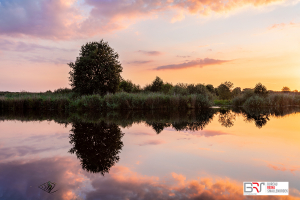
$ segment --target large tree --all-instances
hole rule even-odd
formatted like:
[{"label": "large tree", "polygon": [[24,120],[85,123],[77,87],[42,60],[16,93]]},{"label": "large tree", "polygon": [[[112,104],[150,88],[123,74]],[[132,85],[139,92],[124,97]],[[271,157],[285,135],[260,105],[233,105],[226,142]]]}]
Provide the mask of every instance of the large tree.
[{"label": "large tree", "polygon": [[81,47],[79,58],[78,56],[75,63],[70,63],[68,64],[71,68],[69,80],[71,81],[71,85],[74,91],[81,95],[92,94],[99,94],[104,95],[109,92],[110,93],[115,93],[118,89],[121,78],[122,67],[118,59],[118,55],[108,44],[102,40],[99,42],[89,42]]}]

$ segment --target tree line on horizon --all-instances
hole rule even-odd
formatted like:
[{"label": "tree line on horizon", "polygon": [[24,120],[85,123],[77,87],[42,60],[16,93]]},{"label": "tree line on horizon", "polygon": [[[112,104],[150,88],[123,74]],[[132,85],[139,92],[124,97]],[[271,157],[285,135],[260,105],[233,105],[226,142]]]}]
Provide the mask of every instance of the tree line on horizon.
[{"label": "tree line on horizon", "polygon": [[[71,69],[69,73],[70,75],[69,79],[72,89],[64,88],[60,88],[52,92],[61,94],[73,92],[78,96],[97,94],[103,96],[109,93],[123,92],[132,93],[146,93],[153,92],[171,95],[182,95],[201,94],[208,95],[214,99],[225,100],[230,100],[238,96],[243,93],[265,94],[275,92],[273,91],[268,91],[265,86],[259,83],[253,88],[244,88],[243,90],[239,87],[234,87],[233,83],[229,81],[223,82],[216,88],[211,84],[196,84],[178,83],[174,86],[172,83],[164,82],[158,75],[151,83],[142,88],[139,84],[135,84],[130,80],[126,80],[122,78],[121,73],[123,69],[118,59],[119,55],[108,44],[102,40],[99,42],[89,42],[82,46],[79,55],[74,63],[72,62],[68,64]],[[282,88],[282,92],[287,93],[292,91],[286,86]],[[49,89],[46,93],[52,93]],[[296,89],[292,92],[298,92]]]},{"label": "tree line on horizon", "polygon": [[[121,77],[121,73],[123,69],[118,59],[119,57],[117,53],[108,45],[108,43],[102,40],[99,42],[91,42],[87,43],[81,47],[80,55],[76,59],[75,63],[71,63],[68,64],[71,68],[69,80],[71,81],[72,91],[81,95],[100,94],[102,97],[108,93],[114,93],[122,91],[129,93],[152,92],[157,92],[171,95],[172,94],[184,95],[197,94],[209,94],[214,96],[221,100],[229,100],[252,88],[246,88],[242,91],[240,87],[234,87],[232,82],[228,81],[222,83],[216,88],[211,84],[194,84],[178,83],[174,86],[172,83],[164,82],[160,77],[156,77],[151,84],[148,84],[142,88],[137,84],[133,84],[131,80],[126,80]],[[254,93],[259,94],[262,92],[267,92],[266,87],[259,83],[253,89]],[[290,92],[289,87],[285,87],[281,90],[285,92]]]}]

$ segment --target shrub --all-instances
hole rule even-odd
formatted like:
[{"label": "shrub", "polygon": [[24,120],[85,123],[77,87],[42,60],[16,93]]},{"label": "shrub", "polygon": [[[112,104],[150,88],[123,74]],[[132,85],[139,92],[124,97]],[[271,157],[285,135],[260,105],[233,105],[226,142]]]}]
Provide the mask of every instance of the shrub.
[{"label": "shrub", "polygon": [[265,96],[268,94],[267,88],[263,85],[261,83],[257,83],[254,89],[254,93],[258,95]]},{"label": "shrub", "polygon": [[169,93],[173,87],[174,86],[170,83],[164,83],[162,87],[162,92],[165,94]]},{"label": "shrub", "polygon": [[151,89],[152,92],[161,92],[162,90],[163,84],[163,80],[161,78],[157,77],[156,77],[154,81],[152,82]]},{"label": "shrub", "polygon": [[235,106],[242,106],[245,102],[247,99],[246,100],[245,95],[239,95],[235,97],[232,99],[232,105]]},{"label": "shrub", "polygon": [[241,93],[241,88],[239,87],[237,87],[233,89],[232,94],[234,97],[240,95]]},{"label": "shrub", "polygon": [[265,103],[263,98],[257,95],[253,96],[246,100],[246,101],[243,106],[250,108],[257,107],[261,107],[265,106]]},{"label": "shrub", "polygon": [[290,92],[291,91],[289,87],[286,86],[282,88],[282,92]]},{"label": "shrub", "polygon": [[230,82],[227,82],[226,80],[226,82],[219,85],[218,88],[218,95],[221,100],[231,99],[232,97],[231,89],[233,86],[234,85]]},{"label": "shrub", "polygon": [[246,101],[246,100],[255,95],[254,91],[249,89],[245,90],[240,94],[236,96],[232,99],[232,105],[235,106],[243,106],[243,105]]},{"label": "shrub", "polygon": [[54,93],[59,94],[66,94],[72,92],[72,89],[68,88],[61,88],[54,90]]},{"label": "shrub", "polygon": [[209,84],[205,86],[207,87],[206,88],[209,92],[214,93],[215,93],[215,89],[213,85]]},{"label": "shrub", "polygon": [[208,91],[206,87],[204,86],[206,85],[201,84],[197,84],[195,87],[195,91],[197,91],[193,94],[200,94],[207,95]]},{"label": "shrub", "polygon": [[140,92],[141,90],[139,85],[134,84],[129,80],[123,80],[120,82],[119,89],[122,91],[130,93],[130,92],[135,93]]},{"label": "shrub", "polygon": [[171,94],[178,95],[187,95],[189,94],[187,88],[187,84],[181,83],[179,83],[175,85],[170,91]]}]

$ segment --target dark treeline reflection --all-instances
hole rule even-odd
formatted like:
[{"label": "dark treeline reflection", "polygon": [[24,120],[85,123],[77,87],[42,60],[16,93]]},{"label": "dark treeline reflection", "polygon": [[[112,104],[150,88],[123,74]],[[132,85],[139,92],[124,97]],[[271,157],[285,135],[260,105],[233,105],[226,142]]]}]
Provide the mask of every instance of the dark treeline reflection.
[{"label": "dark treeline reflection", "polygon": [[299,107],[295,107],[289,106],[290,107],[276,108],[269,108],[269,107],[253,109],[241,108],[234,108],[233,111],[238,114],[240,114],[244,117],[244,121],[254,123],[256,127],[261,128],[265,125],[266,125],[269,120],[273,117],[279,118],[282,117],[292,114],[300,112],[300,108]]},{"label": "dark treeline reflection", "polygon": [[291,114],[296,113],[300,111],[300,107],[284,107],[282,108],[259,108],[255,109],[233,108],[226,108],[210,109],[198,111],[192,110],[181,112],[167,111],[169,110],[134,111],[130,110],[119,112],[111,112],[103,113],[99,112],[69,113],[61,113],[53,111],[42,113],[35,111],[27,111],[22,113],[10,111],[11,112],[0,113],[0,120],[10,120],[33,121],[54,120],[55,122],[67,125],[79,122],[84,123],[91,123],[96,124],[101,122],[105,122],[109,124],[115,124],[121,127],[129,127],[136,123],[144,123],[154,129],[157,133],[161,133],[167,127],[173,128],[178,131],[183,130],[195,131],[202,130],[216,117],[219,123],[223,126],[229,128],[234,125],[237,115],[244,117],[244,121],[254,123],[258,128],[262,128],[272,117],[282,117]]},{"label": "dark treeline reflection", "polygon": [[203,128],[211,122],[214,116],[217,112],[217,110],[213,109],[207,109],[209,110],[204,110],[201,112],[196,112],[192,111],[184,113],[175,113],[167,115],[166,114],[164,118],[147,118],[145,121],[146,124],[151,127],[159,134],[164,128],[171,127],[178,131],[182,130],[191,131],[203,130]]},{"label": "dark treeline reflection", "polygon": [[121,139],[124,134],[116,124],[112,123],[107,123],[102,121],[97,123],[77,122],[73,122],[70,137],[70,142],[73,146],[69,152],[73,154],[76,154],[81,163],[82,168],[88,172],[99,173],[104,174],[109,172],[110,168],[117,162],[119,161],[119,154],[123,146]]}]

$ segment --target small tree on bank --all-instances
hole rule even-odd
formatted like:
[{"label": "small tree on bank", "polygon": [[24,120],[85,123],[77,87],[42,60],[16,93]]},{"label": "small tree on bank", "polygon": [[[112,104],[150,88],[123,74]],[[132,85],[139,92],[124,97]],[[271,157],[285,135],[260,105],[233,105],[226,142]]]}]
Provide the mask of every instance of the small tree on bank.
[{"label": "small tree on bank", "polygon": [[286,86],[282,88],[282,92],[290,92],[291,91],[289,87]]},{"label": "small tree on bank", "polygon": [[81,95],[94,94],[99,94],[104,95],[108,92],[115,93],[118,89],[121,78],[122,67],[118,59],[118,55],[108,44],[102,40],[99,42],[90,42],[82,46],[80,52],[80,56],[76,58],[75,63],[70,63],[68,64],[71,68],[69,80],[71,81],[71,85],[73,90]]},{"label": "small tree on bank", "polygon": [[263,85],[261,83],[257,83],[254,89],[254,93],[259,95],[266,96],[268,93],[267,88]]},{"label": "small tree on bank", "polygon": [[242,92],[240,87],[237,87],[233,89],[232,94],[234,97],[239,95],[240,93],[241,95],[241,91]]},{"label": "small tree on bank", "polygon": [[223,100],[231,99],[232,97],[232,93],[231,91],[233,87],[233,83],[229,82],[231,81],[226,81],[226,82],[219,85],[217,89],[218,94],[220,99]]}]

